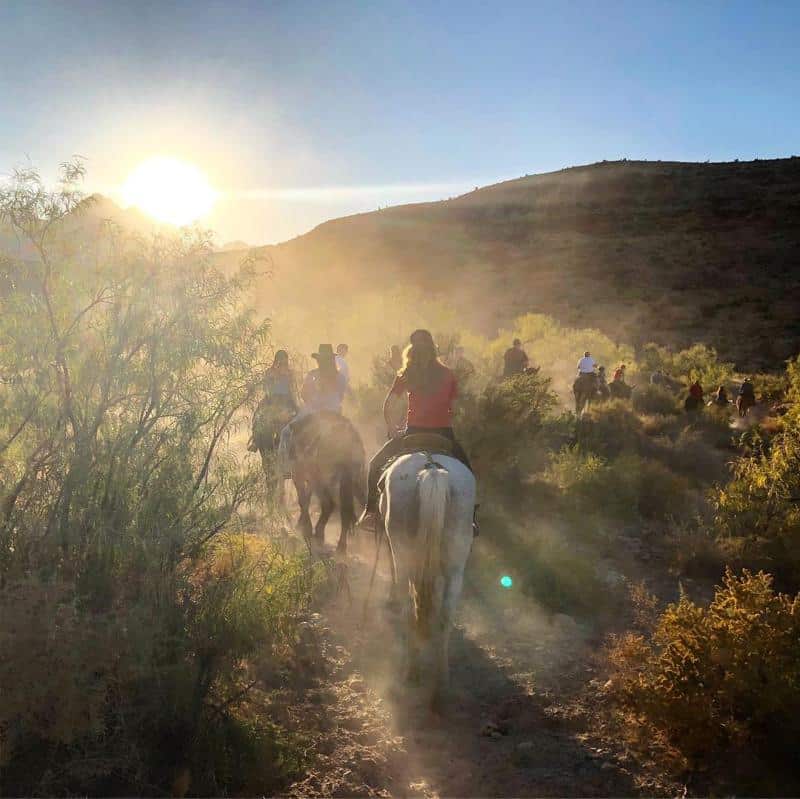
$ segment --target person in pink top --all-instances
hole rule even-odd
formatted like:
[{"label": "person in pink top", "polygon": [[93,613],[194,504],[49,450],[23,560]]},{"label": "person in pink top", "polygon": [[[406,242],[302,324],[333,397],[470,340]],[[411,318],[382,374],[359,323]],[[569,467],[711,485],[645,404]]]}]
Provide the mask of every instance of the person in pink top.
[{"label": "person in pink top", "polygon": [[[383,411],[390,439],[372,459],[369,466],[367,504],[360,523],[365,522],[373,517],[377,509],[377,483],[382,470],[386,463],[403,449],[402,438],[408,435],[423,433],[439,434],[452,442],[453,455],[471,468],[466,454],[456,439],[452,426],[453,406],[458,394],[457,380],[454,372],[440,361],[433,339],[429,331],[420,329],[411,334],[409,346],[403,352],[403,365],[397,374],[384,402]],[[392,421],[391,408],[395,398],[407,395],[408,409],[405,428],[398,428]]]}]

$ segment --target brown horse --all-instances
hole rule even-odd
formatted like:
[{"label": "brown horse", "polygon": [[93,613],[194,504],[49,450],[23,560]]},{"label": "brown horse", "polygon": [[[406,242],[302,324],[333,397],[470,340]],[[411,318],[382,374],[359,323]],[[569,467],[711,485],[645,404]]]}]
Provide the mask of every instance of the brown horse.
[{"label": "brown horse", "polygon": [[[297,492],[300,513],[298,527],[307,541],[323,545],[326,525],[338,501],[341,523],[341,533],[337,548],[340,553],[346,553],[348,535],[354,528],[356,519],[355,500],[365,503],[364,484],[365,452],[359,433],[348,419],[336,412],[321,411],[293,421],[288,429],[289,434],[280,438],[281,459],[290,472]],[[320,502],[320,514],[312,530],[310,503],[315,494]]]},{"label": "brown horse", "polygon": [[596,376],[592,374],[580,374],[573,383],[573,392],[575,400],[575,415],[579,417],[592,401],[596,399],[598,390]]},{"label": "brown horse", "polygon": [[746,394],[741,394],[737,396],[736,405],[739,417],[743,418],[748,415],[750,408],[754,407],[756,404],[755,396]]}]

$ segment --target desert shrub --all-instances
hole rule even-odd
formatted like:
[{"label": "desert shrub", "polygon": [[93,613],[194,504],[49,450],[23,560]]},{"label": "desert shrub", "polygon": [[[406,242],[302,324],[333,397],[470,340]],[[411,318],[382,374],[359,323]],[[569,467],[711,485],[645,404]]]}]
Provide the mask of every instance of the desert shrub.
[{"label": "desert shrub", "polygon": [[557,405],[557,399],[550,389],[550,381],[538,375],[525,374],[504,380],[490,383],[480,396],[468,395],[462,398],[456,414],[455,425],[459,435],[484,478],[495,477],[505,479],[519,467],[520,459],[524,459],[526,448],[541,430],[545,417]]},{"label": "desert shrub", "polygon": [[660,463],[632,454],[627,454],[610,461],[592,453],[585,453],[572,446],[552,455],[550,467],[543,478],[561,489],[565,511],[586,521],[594,520],[595,524],[633,524],[642,520],[657,521],[686,518],[694,512],[694,505],[687,480],[675,474]]},{"label": "desert shrub", "polygon": [[651,343],[644,347],[640,357],[641,365],[648,375],[658,369],[670,376],[681,380],[687,385],[697,378],[707,390],[730,382],[734,374],[734,364],[719,361],[716,350],[703,344],[696,344],[689,348],[675,352]]},{"label": "desert shrub", "polygon": [[675,415],[682,411],[674,394],[661,386],[647,384],[636,388],[632,396],[632,404],[635,411],[642,414],[659,415]]},{"label": "desert shrub", "polygon": [[614,638],[610,651],[614,696],[628,714],[627,723],[641,723],[662,736],[692,760],[708,762],[721,753],[743,752],[752,749],[762,754],[792,756],[793,742],[800,731],[800,598],[774,592],[769,574],[744,571],[740,577],[729,571],[708,607],[700,607],[684,596],[678,602],[667,607],[650,635],[630,635]]},{"label": "desert shrub", "polygon": [[643,425],[641,420],[632,410],[629,403],[621,400],[616,400],[589,408],[578,421],[576,425],[576,439],[579,446],[583,451],[596,453],[609,458],[625,452],[635,452],[639,449]]},{"label": "desert shrub", "polygon": [[784,431],[773,439],[765,450],[757,450],[749,457],[740,458],[735,464],[732,480],[714,491],[712,497],[715,510],[715,527],[718,535],[733,551],[746,560],[766,561],[777,573],[788,576],[796,586],[800,580],[800,473],[800,427],[791,423]]},{"label": "desert shrub", "polygon": [[683,427],[673,439],[666,436],[654,438],[651,446],[645,449],[648,456],[659,460],[674,472],[690,479],[693,485],[708,485],[722,481],[729,475],[728,461],[729,455],[709,443],[701,431],[691,427]]},{"label": "desert shrub", "polygon": [[227,277],[212,267],[210,242],[202,231],[146,242],[107,229],[85,230],[73,222],[85,205],[74,185],[82,170],[67,165],[61,190],[48,193],[34,171],[18,172],[0,194],[0,214],[26,244],[27,259],[7,259],[0,355],[0,584],[2,588],[0,729],[4,790],[11,793],[81,793],[150,794],[168,792],[175,768],[191,766],[194,792],[218,793],[236,789],[193,759],[192,742],[203,738],[227,752],[231,745],[218,731],[237,729],[237,710],[246,696],[246,661],[266,653],[278,657],[291,639],[291,627],[311,592],[300,565],[270,555],[268,571],[245,559],[227,572],[203,569],[216,558],[217,541],[241,509],[258,505],[262,480],[254,461],[242,461],[232,441],[247,418],[263,374],[267,327],[243,307],[252,264]]},{"label": "desert shrub", "polygon": [[759,401],[770,403],[781,401],[786,395],[789,385],[789,378],[786,372],[781,373],[762,373],[754,375],[752,380],[756,397]]}]

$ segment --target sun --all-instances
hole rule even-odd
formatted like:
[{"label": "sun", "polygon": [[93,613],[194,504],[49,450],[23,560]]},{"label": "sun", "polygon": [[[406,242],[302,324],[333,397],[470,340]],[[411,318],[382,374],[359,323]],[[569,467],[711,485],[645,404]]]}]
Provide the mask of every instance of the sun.
[{"label": "sun", "polygon": [[189,163],[174,158],[161,156],[151,158],[139,164],[129,175],[122,188],[122,198],[127,205],[134,205],[157,220],[178,226],[189,224],[208,214],[212,209],[218,196],[201,170]]}]

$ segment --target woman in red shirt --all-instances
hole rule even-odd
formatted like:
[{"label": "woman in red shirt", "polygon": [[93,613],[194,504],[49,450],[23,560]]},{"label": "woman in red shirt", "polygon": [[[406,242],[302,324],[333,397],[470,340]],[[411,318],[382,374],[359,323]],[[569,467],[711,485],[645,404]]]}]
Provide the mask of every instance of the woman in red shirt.
[{"label": "woman in red shirt", "polygon": [[[457,381],[454,372],[439,360],[435,344],[429,331],[420,329],[411,334],[410,344],[403,353],[403,363],[384,402],[383,412],[390,439],[372,459],[369,466],[367,506],[362,517],[362,522],[373,515],[377,509],[377,483],[384,465],[403,450],[402,437],[420,433],[438,434],[450,440],[454,456],[471,468],[465,452],[456,440],[452,426],[453,404],[458,395]],[[408,410],[405,428],[398,428],[392,423],[391,412],[392,401],[404,394],[408,395]]]}]

